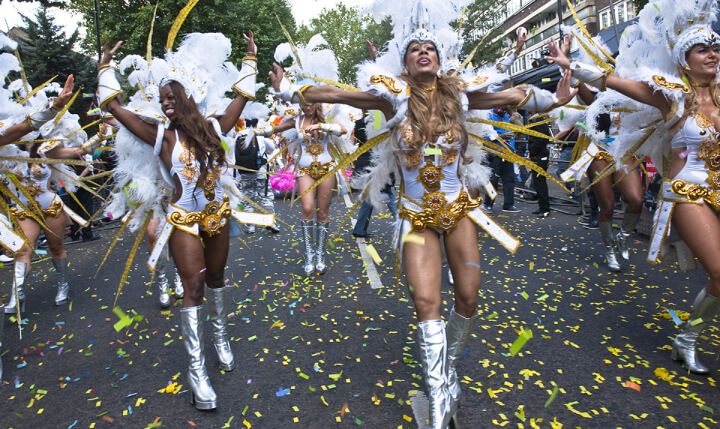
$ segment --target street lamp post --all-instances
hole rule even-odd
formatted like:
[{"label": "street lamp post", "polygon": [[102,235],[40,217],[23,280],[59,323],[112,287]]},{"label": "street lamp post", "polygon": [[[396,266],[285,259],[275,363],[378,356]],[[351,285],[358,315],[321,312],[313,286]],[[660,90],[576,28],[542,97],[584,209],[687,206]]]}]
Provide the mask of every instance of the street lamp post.
[{"label": "street lamp post", "polygon": [[98,0],[94,0],[94,17],[95,25],[96,39],[98,55],[98,64],[101,60],[102,56],[102,52],[100,36],[99,13]]}]

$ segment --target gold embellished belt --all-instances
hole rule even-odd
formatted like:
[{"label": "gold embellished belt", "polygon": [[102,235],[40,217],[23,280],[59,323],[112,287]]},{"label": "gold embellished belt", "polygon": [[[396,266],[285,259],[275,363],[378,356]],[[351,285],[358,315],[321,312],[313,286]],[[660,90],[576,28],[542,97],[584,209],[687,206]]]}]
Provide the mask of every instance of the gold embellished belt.
[{"label": "gold embellished belt", "polygon": [[444,193],[440,192],[434,192],[426,193],[423,197],[422,211],[416,211],[404,206],[400,209],[399,213],[400,217],[409,221],[411,225],[412,230],[420,232],[428,228],[444,231],[452,231],[456,226],[460,219],[464,217],[468,212],[480,206],[480,200],[472,200],[465,191],[461,191],[456,199],[448,204]]},{"label": "gold embellished belt", "polygon": [[611,154],[608,152],[603,150],[599,150],[594,156],[594,160],[601,161],[605,161],[609,163],[613,163],[613,158]]},{"label": "gold embellished belt", "polygon": [[168,220],[172,225],[182,228],[193,227],[196,223],[211,236],[218,234],[226,224],[232,213],[228,197],[224,195],[222,204],[218,201],[212,201],[206,204],[205,208],[201,211],[194,212],[176,211],[171,212],[168,216]]},{"label": "gold embellished belt", "polygon": [[312,161],[309,167],[304,168],[300,166],[299,170],[303,175],[307,175],[314,179],[314,180],[318,180],[324,176],[333,168],[334,164],[333,162],[330,162],[323,164],[317,161]]},{"label": "gold embellished belt", "polygon": [[671,189],[675,194],[686,197],[689,200],[693,202],[703,201],[710,205],[715,211],[720,211],[720,191],[711,189],[707,187],[679,179],[671,181]]},{"label": "gold embellished belt", "polygon": [[[42,210],[44,217],[50,217],[55,218],[59,216],[63,209],[63,202],[59,199],[55,199],[46,209]],[[29,217],[28,213],[20,208],[16,206],[10,208],[11,213],[15,218],[19,220],[23,220]]]}]

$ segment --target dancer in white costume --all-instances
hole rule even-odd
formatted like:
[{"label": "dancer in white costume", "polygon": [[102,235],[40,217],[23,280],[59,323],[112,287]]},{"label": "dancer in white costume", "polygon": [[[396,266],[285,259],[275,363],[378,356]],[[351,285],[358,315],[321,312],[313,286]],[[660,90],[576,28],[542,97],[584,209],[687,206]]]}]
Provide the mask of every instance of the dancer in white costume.
[{"label": "dancer in white costume", "polygon": [[670,168],[660,173],[666,178],[663,188],[661,205],[657,209],[649,259],[656,262],[669,228],[669,220],[709,274],[709,283],[697,295],[690,318],[672,344],[672,358],[681,361],[686,368],[695,373],[707,374],[710,370],[698,360],[696,345],[699,335],[720,310],[720,220],[720,141],[717,133],[720,128],[720,89],[718,70],[720,62],[720,36],[710,28],[717,16],[719,3],[715,0],[659,0],[647,4],[640,13],[638,23],[624,31],[614,72],[603,60],[596,65],[570,61],[555,45],[551,46],[551,57],[561,66],[572,71],[574,77],[605,92],[600,95],[588,110],[589,122],[601,113],[620,108],[625,111],[613,149],[614,161],[622,162],[632,155],[650,156],[661,169],[666,160]]},{"label": "dancer in white costume", "polygon": [[[121,90],[110,61],[122,42],[104,52],[99,69],[98,99],[101,106],[113,114],[126,130],[120,130],[117,141],[118,146],[137,138],[147,147],[154,148],[166,185],[148,196],[138,191],[135,195],[147,211],[162,211],[162,191],[171,190],[169,208],[162,227],[168,229],[170,249],[184,286],[183,307],[181,311],[181,325],[184,343],[190,359],[188,377],[192,392],[191,399],[198,409],[208,410],[217,408],[217,396],[210,382],[205,363],[203,332],[205,317],[204,295],[208,295],[210,318],[213,329],[213,339],[221,369],[232,371],[235,366],[226,325],[230,300],[224,282],[224,270],[228,254],[229,236],[228,220],[232,213],[229,193],[224,193],[224,185],[236,189],[227,165],[226,151],[221,143],[222,135],[234,127],[247,101],[255,98],[256,49],[252,32],[247,32],[248,50],[239,72],[226,60],[230,53],[230,41],[222,34],[192,34],[187,36],[176,52],[168,52],[163,59],[154,59],[149,65],[141,58],[129,58],[120,63],[123,69],[134,65],[136,73],[129,76],[143,87],[143,93],[131,100],[132,108],[124,108],[117,99]],[[148,178],[133,177],[133,166],[118,164],[123,173],[119,178],[127,183]],[[233,100],[225,100],[224,92],[231,89],[237,94]],[[113,210],[123,210],[124,204],[121,197]],[[121,163],[126,164],[131,154],[125,154]],[[149,186],[156,185],[161,178],[156,176]],[[160,119],[161,124],[149,123],[153,118]]]},{"label": "dancer in white costume", "polygon": [[[291,84],[277,64],[271,76],[274,88],[284,100],[299,100],[305,104],[322,103],[344,103],[360,109],[381,111],[388,120],[385,125],[390,131],[390,138],[374,152],[375,161],[366,190],[376,207],[382,206],[381,190],[390,182],[390,173],[395,172],[400,184],[400,222],[398,234],[402,263],[416,310],[420,356],[430,403],[429,424],[434,429],[445,428],[453,422],[461,391],[455,367],[476,317],[476,304],[480,282],[480,260],[475,222],[484,227],[513,252],[519,243],[479,210],[480,201],[469,197],[467,188],[481,188],[488,180],[487,169],[480,164],[484,155],[478,145],[469,141],[464,113],[471,109],[486,109],[502,105],[515,105],[531,111],[546,111],[572,98],[569,88],[569,75],[564,81],[564,92],[558,100],[553,94],[530,86],[487,94],[489,86],[504,79],[494,69],[461,77],[453,72],[445,74],[440,70],[458,70],[459,64],[444,64],[446,41],[437,34],[449,34],[433,27],[428,17],[437,15],[418,2],[412,7],[409,21],[395,22],[395,39],[389,43],[393,51],[362,67],[358,79],[362,92],[349,91],[333,87]],[[441,247],[444,246],[454,275],[455,308],[451,311],[447,327],[441,319]],[[399,77],[390,76],[403,66]]]}]

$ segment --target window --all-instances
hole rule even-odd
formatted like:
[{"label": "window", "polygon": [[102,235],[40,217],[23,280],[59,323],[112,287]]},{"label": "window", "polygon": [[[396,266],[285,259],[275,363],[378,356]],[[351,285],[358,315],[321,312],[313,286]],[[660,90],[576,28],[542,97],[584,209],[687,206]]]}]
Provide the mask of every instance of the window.
[{"label": "window", "polygon": [[612,25],[611,20],[610,10],[609,9],[600,13],[600,28],[603,29],[609,28]]}]

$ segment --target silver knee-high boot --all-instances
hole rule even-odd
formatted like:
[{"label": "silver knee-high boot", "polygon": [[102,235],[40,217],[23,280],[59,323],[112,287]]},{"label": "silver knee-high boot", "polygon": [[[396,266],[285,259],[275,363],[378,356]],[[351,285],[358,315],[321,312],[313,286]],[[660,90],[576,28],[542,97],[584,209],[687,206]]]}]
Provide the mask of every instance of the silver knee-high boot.
[{"label": "silver knee-high boot", "polygon": [[55,269],[57,278],[57,291],[55,299],[55,305],[58,306],[66,304],[68,300],[70,286],[67,277],[67,257],[62,259],[52,259],[52,264]]},{"label": "silver knee-high boot", "polygon": [[441,320],[426,320],[418,323],[418,341],[420,352],[420,359],[422,364],[426,387],[429,399],[430,415],[430,429],[446,429],[453,416],[451,412],[452,400],[448,388],[445,369],[447,348],[445,327],[445,323]]},{"label": "silver knee-high boot", "polygon": [[16,306],[19,304],[21,311],[25,311],[25,297],[24,284],[28,272],[29,264],[16,261],[14,265],[14,283],[11,292],[11,296],[8,302],[5,306],[4,311],[5,314],[16,314],[17,310]]},{"label": "silver knee-high boot", "polygon": [[179,273],[176,272],[174,280],[174,290],[175,296],[179,299],[183,298],[184,294],[184,289],[181,277],[180,277]]},{"label": "silver knee-high boot", "polygon": [[303,269],[306,275],[311,275],[315,271],[314,258],[314,226],[315,222],[312,220],[301,220],[301,231],[305,252],[305,262],[303,266]]},{"label": "silver knee-high boot", "polygon": [[322,274],[326,271],[327,267],[325,260],[325,254],[329,228],[329,222],[323,222],[325,223],[318,222],[317,225],[318,234],[317,232],[316,255],[316,269]]},{"label": "silver knee-high boot", "polygon": [[[697,357],[696,347],[697,339],[702,331],[713,319],[720,310],[720,299],[708,294],[704,288],[697,297],[694,304],[692,313],[684,325],[680,334],[675,337],[672,344],[671,358],[674,360],[683,362],[683,366],[691,372],[698,374],[705,374],[709,373],[709,369],[700,362]],[[701,319],[701,322],[693,322]]]},{"label": "silver knee-high boot", "polygon": [[447,343],[447,351],[446,372],[447,376],[448,390],[453,401],[452,411],[456,410],[461,394],[461,388],[456,369],[456,365],[461,355],[470,332],[479,316],[476,314],[469,319],[457,313],[453,307],[448,320],[446,329]]},{"label": "silver knee-high boot", "polygon": [[628,239],[630,235],[634,230],[640,217],[640,213],[625,213],[621,229],[616,236],[616,241],[619,253],[624,260],[629,260],[629,254]]},{"label": "silver knee-high boot", "polygon": [[235,362],[228,338],[227,327],[227,318],[228,308],[231,301],[228,295],[230,288],[225,287],[219,288],[206,288],[206,295],[208,303],[211,324],[213,331],[213,343],[217,353],[220,368],[226,371],[232,371],[235,367]]},{"label": "silver knee-high boot", "polygon": [[192,391],[191,396],[191,400],[197,409],[204,410],[211,410],[217,408],[217,398],[214,390],[210,382],[205,363],[204,344],[204,307],[202,305],[194,307],[183,307],[181,310],[181,329],[186,350],[189,356],[190,360],[188,371],[188,380]]},{"label": "silver knee-high boot", "polygon": [[610,221],[599,221],[599,227],[606,250],[605,255],[606,263],[609,270],[614,272],[618,272],[622,269],[617,258],[617,245],[614,239],[612,231],[612,225]]},{"label": "silver knee-high boot", "polygon": [[159,297],[159,303],[161,308],[165,309],[170,307],[171,302],[169,281],[167,277],[166,268],[166,262],[162,256],[159,259],[155,269],[155,281],[158,287]]}]

